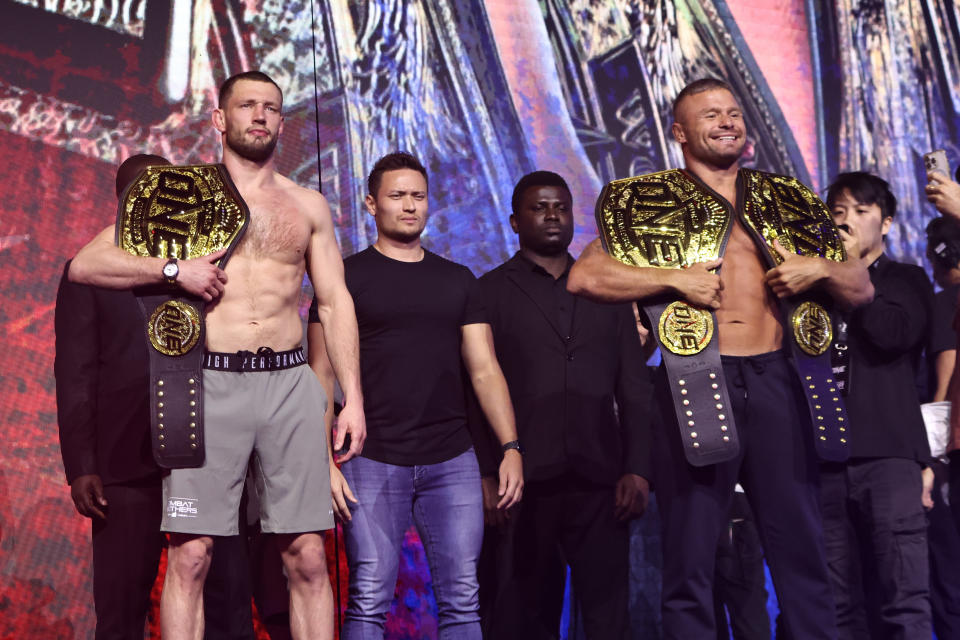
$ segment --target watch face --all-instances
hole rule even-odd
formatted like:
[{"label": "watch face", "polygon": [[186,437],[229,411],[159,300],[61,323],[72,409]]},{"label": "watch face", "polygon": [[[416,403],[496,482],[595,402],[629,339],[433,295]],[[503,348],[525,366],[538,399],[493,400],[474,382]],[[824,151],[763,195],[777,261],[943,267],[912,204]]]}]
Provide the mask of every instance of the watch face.
[{"label": "watch face", "polygon": [[175,263],[167,263],[163,268],[163,275],[168,278],[174,278],[178,273],[178,265]]}]

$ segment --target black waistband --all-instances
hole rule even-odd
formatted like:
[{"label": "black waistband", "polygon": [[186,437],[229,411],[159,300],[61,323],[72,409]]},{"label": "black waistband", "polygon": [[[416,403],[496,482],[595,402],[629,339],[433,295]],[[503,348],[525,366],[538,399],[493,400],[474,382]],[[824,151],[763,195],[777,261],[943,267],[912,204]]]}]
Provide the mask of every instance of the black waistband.
[{"label": "black waistband", "polygon": [[721,354],[721,362],[724,364],[733,364],[739,362],[750,361],[761,362],[765,363],[780,360],[787,360],[789,357],[789,352],[785,347],[778,350],[745,356],[740,356]]},{"label": "black waistband", "polygon": [[244,350],[232,353],[214,352],[204,352],[203,368],[212,370],[242,372],[279,371],[307,364],[302,347],[285,351],[276,352],[268,347],[260,347],[256,353]]}]

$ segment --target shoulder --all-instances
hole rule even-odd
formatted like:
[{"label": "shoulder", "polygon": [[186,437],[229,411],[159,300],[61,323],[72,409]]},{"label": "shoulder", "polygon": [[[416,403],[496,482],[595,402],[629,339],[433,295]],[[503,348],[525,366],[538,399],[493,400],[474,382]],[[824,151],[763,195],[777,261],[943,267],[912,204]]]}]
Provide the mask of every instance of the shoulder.
[{"label": "shoulder", "polygon": [[924,269],[918,265],[890,260],[878,274],[879,279],[887,282],[889,286],[898,286],[912,291],[930,299],[934,296],[932,284]]},{"label": "shoulder", "polygon": [[299,209],[310,218],[319,221],[324,217],[329,218],[329,204],[324,195],[317,191],[300,185],[276,172],[274,175],[278,188],[282,190],[286,196],[296,203]]},{"label": "shoulder", "polygon": [[454,275],[471,280],[477,280],[470,268],[465,265],[450,260],[424,248],[424,260],[434,269],[440,271],[447,272]]},{"label": "shoulder", "polygon": [[927,285],[930,285],[930,280],[925,270],[921,267],[914,264],[899,262],[892,262],[891,265],[901,277],[915,281],[922,282]]},{"label": "shoulder", "polygon": [[368,247],[343,259],[344,267],[353,267],[369,263],[371,260],[373,251],[372,247]]},{"label": "shoulder", "polygon": [[490,270],[479,277],[480,284],[492,284],[497,283],[505,278],[507,274],[509,263],[508,261]]}]

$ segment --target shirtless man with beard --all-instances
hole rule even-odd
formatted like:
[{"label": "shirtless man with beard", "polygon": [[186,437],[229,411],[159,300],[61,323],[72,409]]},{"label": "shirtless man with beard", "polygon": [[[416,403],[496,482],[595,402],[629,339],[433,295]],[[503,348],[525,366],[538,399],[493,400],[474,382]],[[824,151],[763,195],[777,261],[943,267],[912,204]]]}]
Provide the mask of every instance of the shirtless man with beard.
[{"label": "shirtless man with beard", "polygon": [[[282,128],[282,91],[266,74],[248,71],[232,77],[223,84],[212,120],[223,142],[223,161],[250,211],[250,225],[224,271],[214,264],[223,252],[180,262],[176,282],[185,291],[211,302],[206,317],[206,356],[203,382],[206,455],[202,468],[173,470],[164,480],[164,498],[187,497],[198,499],[199,512],[196,518],[164,518],[162,529],[171,533],[168,570],[161,603],[161,627],[164,638],[200,639],[203,635],[202,590],[212,552],[212,536],[236,534],[236,514],[248,461],[254,452],[263,531],[280,534],[283,561],[289,578],[291,631],[294,638],[333,638],[333,600],[320,531],[333,527],[323,415],[324,391],[301,354],[302,326],[298,306],[303,275],[308,272],[318,299],[327,350],[346,397],[334,450],[340,449],[348,432],[352,441],[345,460],[360,452],[366,434],[359,377],[357,324],[352,299],[344,284],[343,267],[327,202],[321,194],[301,187],[275,172],[273,151]],[[119,290],[163,282],[166,259],[135,257],[114,246],[111,226],[78,253],[70,268],[70,280]],[[217,356],[254,365],[226,370],[212,368]]]},{"label": "shirtless man with beard", "polygon": [[[762,183],[774,183],[806,196],[806,213],[832,228],[831,216],[809,191],[791,178],[740,168],[740,159],[747,136],[741,106],[728,84],[716,79],[701,79],[686,86],[675,100],[672,133],[682,148],[686,168],[673,176],[726,210],[731,229],[720,260],[690,265],[686,270],[628,266],[607,255],[597,240],[588,246],[569,273],[569,291],[603,302],[647,301],[658,296],[682,299],[699,309],[715,309],[720,357],[740,445],[737,452],[716,463],[695,466],[688,461],[684,447],[699,447],[704,429],[680,431],[665,367],[658,374],[655,394],[660,404],[661,422],[653,431],[654,482],[662,519],[663,569],[662,613],[664,638],[679,639],[716,637],[712,592],[715,550],[727,518],[736,483],[741,482],[753,510],[790,637],[829,640],[837,638],[820,515],[817,464],[810,413],[788,340],[793,340],[783,313],[788,303],[819,293],[835,306],[848,309],[870,301],[874,293],[865,265],[857,258],[856,239],[839,231],[850,258],[843,262],[790,252],[776,238],[771,242],[747,226],[744,212]],[[717,383],[702,398],[692,389],[687,403],[721,398]],[[771,252],[778,254],[776,267]]]}]

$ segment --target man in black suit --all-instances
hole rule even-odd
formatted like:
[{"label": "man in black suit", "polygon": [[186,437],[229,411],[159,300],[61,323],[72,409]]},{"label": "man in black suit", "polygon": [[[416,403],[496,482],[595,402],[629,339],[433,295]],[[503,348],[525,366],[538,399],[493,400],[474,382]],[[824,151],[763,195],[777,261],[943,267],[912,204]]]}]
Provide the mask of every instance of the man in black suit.
[{"label": "man in black suit", "polygon": [[[69,261],[59,285],[55,315],[56,341],[55,372],[61,452],[76,511],[92,520],[93,580],[98,640],[142,638],[151,592],[165,540],[159,528],[164,506],[161,497],[161,470],[153,460],[150,440],[148,404],[149,373],[145,321],[132,291],[108,290],[68,282]],[[205,605],[209,612],[205,638],[253,638],[250,586],[245,540],[240,536],[219,539],[214,572],[218,578],[205,593]],[[126,187],[146,166],[171,164],[160,156],[134,155],[118,168],[116,185],[118,198]]]},{"label": "man in black suit", "polygon": [[[497,354],[510,389],[524,461],[526,487],[523,504],[510,512],[497,511],[497,483],[494,477],[483,477],[484,503],[488,523],[498,526],[498,549],[486,561],[496,563],[496,585],[482,584],[483,593],[494,592],[483,627],[487,638],[557,638],[564,590],[565,564],[570,566],[588,638],[613,640],[626,637],[628,629],[628,520],[642,514],[649,494],[648,401],[650,385],[631,305],[600,305],[567,293],[567,275],[574,260],[567,251],[573,235],[571,194],[562,176],[541,170],[523,177],[514,190],[510,223],[519,240],[520,249],[515,256],[480,279]],[[497,468],[484,458],[484,447],[476,447],[484,470]]]},{"label": "man in black suit", "polygon": [[[927,488],[922,472],[931,457],[914,380],[929,324],[933,300],[932,285],[921,267],[895,262],[884,254],[884,238],[893,223],[897,202],[885,180],[863,172],[841,173],[828,190],[827,203],[838,226],[849,230],[848,253],[859,257],[868,267],[875,293],[873,301],[854,310],[845,321],[838,322],[837,341],[849,353],[846,375],[835,367],[835,375],[845,395],[850,427],[851,456],[847,462],[822,464],[821,483],[825,546],[841,638],[929,638],[931,634],[926,522],[921,496]],[[871,558],[861,566],[860,557]],[[866,603],[875,600],[877,609]]]}]

